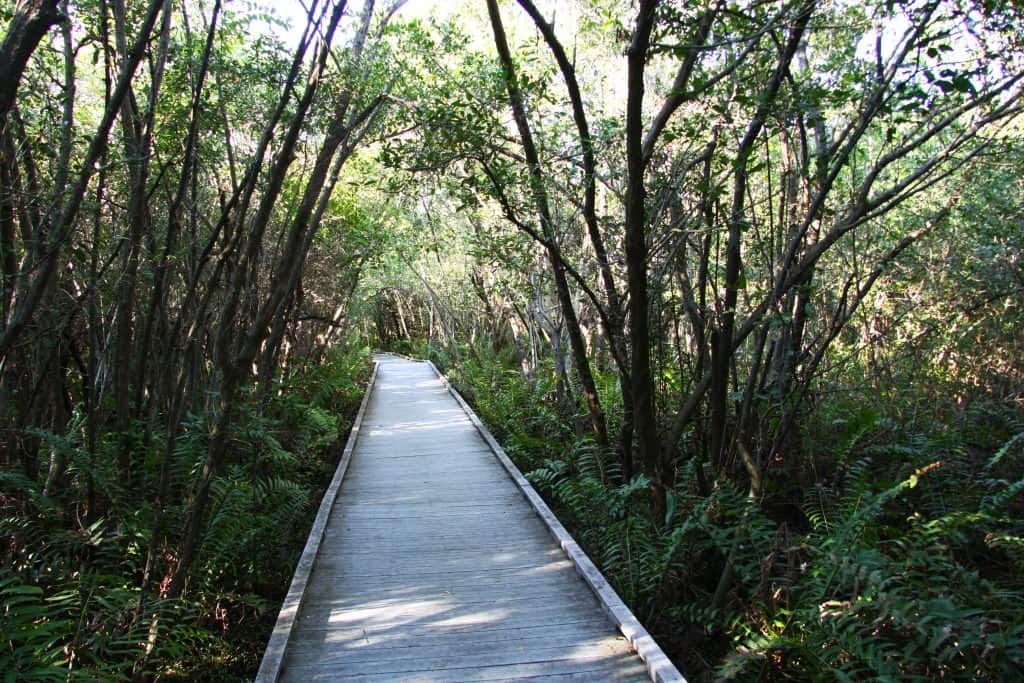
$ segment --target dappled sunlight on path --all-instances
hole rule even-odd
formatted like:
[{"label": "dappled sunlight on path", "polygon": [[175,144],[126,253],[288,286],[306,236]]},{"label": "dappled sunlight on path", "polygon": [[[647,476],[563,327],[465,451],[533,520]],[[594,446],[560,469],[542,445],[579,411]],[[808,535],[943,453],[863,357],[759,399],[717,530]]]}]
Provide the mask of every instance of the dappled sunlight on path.
[{"label": "dappled sunlight on path", "polygon": [[603,611],[602,606],[447,387],[430,365],[380,354],[377,375],[340,493],[335,500],[296,621],[289,638],[280,678],[287,680],[405,680],[446,681],[539,679],[639,681],[650,680],[645,666]]}]

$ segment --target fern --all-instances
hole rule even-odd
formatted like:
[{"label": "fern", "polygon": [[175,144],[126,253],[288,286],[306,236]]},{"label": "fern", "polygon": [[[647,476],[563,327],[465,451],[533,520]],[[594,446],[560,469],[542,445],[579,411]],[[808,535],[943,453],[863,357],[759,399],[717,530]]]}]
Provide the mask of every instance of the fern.
[{"label": "fern", "polygon": [[[1001,602],[998,587],[953,560],[952,550],[966,539],[954,530],[998,521],[991,513],[992,504],[1007,504],[1014,495],[1012,484],[1000,490],[1008,496],[990,497],[973,514],[953,513],[935,518],[916,513],[906,519],[907,531],[889,538],[879,531],[881,521],[897,503],[904,508],[920,483],[946,477],[941,462],[917,468],[904,481],[873,491],[871,461],[866,459],[852,464],[842,485],[842,496],[821,487],[811,493],[805,506],[814,529],[804,546],[811,549],[803,579],[792,588],[798,612],[782,614],[786,619],[768,618],[765,626],[746,638],[721,668],[720,674],[736,679],[761,678],[769,662],[784,662],[787,670],[812,678],[828,675],[844,679],[924,680],[961,675],[999,679],[1020,677],[1021,641],[1016,640],[1024,613],[1020,600]],[[1004,643],[1006,650],[994,649],[992,642]]]},{"label": "fern", "polygon": [[[184,602],[160,599],[160,581],[174,555],[161,541],[178,538],[187,502],[178,496],[194,481],[206,457],[210,415],[204,412],[189,413],[179,426],[169,462],[168,500],[163,501],[163,527],[156,527],[156,507],[152,499],[167,446],[166,435],[147,431],[147,423],[134,423],[127,437],[132,451],[132,488],[125,490],[115,466],[123,435],[102,434],[94,454],[83,447],[83,418],[76,414],[65,434],[34,432],[47,450],[67,462],[66,485],[46,493],[41,482],[19,473],[0,472],[0,666],[6,680],[150,680],[172,671],[180,678],[214,666],[255,666],[252,643],[233,635],[236,622],[248,625],[273,616],[290,575],[299,552],[313,487],[327,485],[330,454],[344,415],[351,414],[361,395],[357,379],[332,373],[366,367],[364,359],[331,360],[309,382],[290,380],[301,391],[269,397],[264,415],[256,409],[257,395],[248,396],[230,432],[235,460],[213,479],[211,511]],[[85,500],[87,483],[104,498],[87,524],[80,509],[68,502]],[[158,541],[148,586],[140,585],[150,546]],[[286,437],[305,450],[291,451],[281,439]],[[256,639],[268,625],[256,627]]]},{"label": "fern", "polygon": [[45,680],[62,680],[64,675],[60,665],[65,659],[63,645],[72,625],[62,600],[45,600],[43,588],[25,583],[16,577],[0,578],[0,671],[4,671],[4,681],[11,681],[28,679]]}]

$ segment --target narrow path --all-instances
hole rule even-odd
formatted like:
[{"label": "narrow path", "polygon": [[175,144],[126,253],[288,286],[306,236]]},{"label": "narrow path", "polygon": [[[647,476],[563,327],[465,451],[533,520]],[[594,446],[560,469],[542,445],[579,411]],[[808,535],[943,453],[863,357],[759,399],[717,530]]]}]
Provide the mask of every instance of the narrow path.
[{"label": "narrow path", "polygon": [[[286,681],[476,681],[525,680],[650,681],[647,667],[606,614],[600,603],[469,416],[430,365],[381,354],[375,380],[342,485],[333,503],[294,624],[289,624],[279,668],[270,675]],[[260,676],[267,679],[267,659]]]}]

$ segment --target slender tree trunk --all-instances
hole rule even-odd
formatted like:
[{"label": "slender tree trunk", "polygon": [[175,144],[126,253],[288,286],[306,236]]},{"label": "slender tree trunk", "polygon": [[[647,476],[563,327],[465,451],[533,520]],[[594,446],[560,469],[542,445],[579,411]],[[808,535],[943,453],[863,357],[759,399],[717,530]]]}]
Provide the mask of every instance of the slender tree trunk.
[{"label": "slender tree trunk", "polygon": [[627,180],[625,203],[625,253],[629,304],[630,380],[638,460],[651,480],[656,509],[664,508],[664,475],[660,451],[654,388],[651,366],[648,278],[648,249],[646,233],[646,211],[645,166],[643,154],[643,119],[644,73],[658,0],[640,0],[637,22],[627,54],[626,156]]},{"label": "slender tree trunk", "polygon": [[175,599],[182,595],[205,525],[205,517],[210,498],[212,481],[219,468],[225,452],[238,390],[239,377],[235,373],[225,374],[221,384],[215,419],[209,436],[208,453],[212,455],[205,460],[196,483],[191,503],[185,518],[184,529],[176,563],[170,578],[166,592],[166,598]]},{"label": "slender tree trunk", "polygon": [[592,430],[598,443],[606,446],[608,442],[605,416],[597,391],[583,337],[568,285],[565,266],[557,243],[539,158],[530,128],[522,95],[519,89],[510,52],[496,0],[486,0],[499,58],[506,77],[506,87],[530,174],[531,188],[548,253],[556,290],[572,351],[574,363],[589,410]]},{"label": "slender tree trunk", "polygon": [[[303,126],[308,116],[329,56],[331,39],[344,13],[345,5],[344,0],[335,5],[305,91],[282,142],[264,194],[240,250],[243,256],[231,274],[226,304],[221,313],[213,346],[215,362],[221,373],[220,394],[215,422],[207,449],[207,454],[188,513],[177,564],[169,581],[168,596],[180,597],[193,561],[205,521],[213,477],[222,469],[226,453],[227,438],[241,385],[266,339],[276,315],[286,315],[281,306],[296,292],[306,257],[344,162],[353,151],[353,145],[366,131],[383,100],[380,96],[363,109],[350,111],[354,93],[349,89],[336,101],[328,131],[306,183],[298,208],[292,217],[281,253],[272,271],[274,282],[262,303],[251,299],[251,318],[241,330],[237,321],[243,290],[250,289],[251,277],[274,206],[279,196]],[[361,25],[353,39],[353,55],[359,59],[369,30],[375,4],[370,0],[364,6]]]},{"label": "slender tree trunk", "polygon": [[742,264],[741,243],[745,220],[748,174],[748,157],[763,128],[770,108],[773,104],[799,46],[813,10],[813,4],[807,3],[801,7],[779,56],[774,72],[759,99],[759,104],[736,151],[734,162],[732,201],[729,218],[724,279],[724,294],[720,308],[720,324],[712,331],[711,380],[709,404],[710,422],[710,448],[712,461],[721,466],[725,455],[729,386],[729,374],[734,352],[734,338],[738,295],[741,285]]},{"label": "slender tree trunk", "polygon": [[542,34],[557,62],[569,95],[574,120],[581,143],[584,178],[584,198],[582,210],[588,233],[600,271],[607,301],[606,315],[601,317],[613,359],[617,367],[623,404],[623,416],[619,431],[618,448],[623,477],[627,481],[633,477],[632,447],[633,437],[633,396],[629,365],[629,350],[626,342],[621,298],[612,272],[598,221],[596,207],[596,164],[593,142],[574,66],[554,32],[554,27],[544,19],[532,0],[518,0]]},{"label": "slender tree trunk", "polygon": [[58,10],[58,0],[15,0],[14,14],[0,48],[0,131],[4,128],[8,112],[14,104],[18,87],[22,76],[29,60],[47,32],[64,18]]},{"label": "slender tree trunk", "polygon": [[70,237],[89,183],[97,169],[97,162],[104,152],[110,131],[124,99],[165,0],[151,0],[140,27],[138,35],[127,55],[96,131],[91,139],[76,180],[64,194],[58,187],[59,204],[50,209],[39,232],[47,237],[47,243],[41,249],[45,256],[31,276],[26,276],[24,284],[18,283],[19,296],[0,335],[0,364],[33,318],[44,295],[55,277],[62,249]]}]

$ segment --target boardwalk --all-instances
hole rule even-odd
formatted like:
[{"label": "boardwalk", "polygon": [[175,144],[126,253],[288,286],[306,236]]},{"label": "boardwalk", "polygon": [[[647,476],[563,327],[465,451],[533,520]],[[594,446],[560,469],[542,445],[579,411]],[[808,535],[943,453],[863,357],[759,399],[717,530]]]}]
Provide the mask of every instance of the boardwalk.
[{"label": "boardwalk", "polygon": [[[260,671],[260,680],[311,681],[497,681],[501,680],[612,681],[682,680],[650,639],[586,561],[580,571],[560,545],[580,557],[579,550],[555,521],[561,544],[527,497],[536,495],[516,472],[509,472],[474,418],[450,392],[430,364],[378,355],[378,367],[355,443],[343,460],[344,478],[332,505],[329,493],[320,517],[322,540],[316,549],[320,529],[315,529]],[[645,665],[611,619],[616,618],[649,662]],[[604,606],[581,576],[581,570],[606,598]],[[305,580],[303,564],[313,568]]]}]

